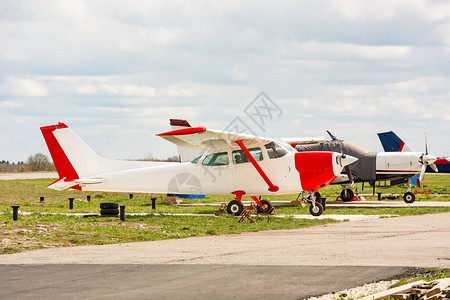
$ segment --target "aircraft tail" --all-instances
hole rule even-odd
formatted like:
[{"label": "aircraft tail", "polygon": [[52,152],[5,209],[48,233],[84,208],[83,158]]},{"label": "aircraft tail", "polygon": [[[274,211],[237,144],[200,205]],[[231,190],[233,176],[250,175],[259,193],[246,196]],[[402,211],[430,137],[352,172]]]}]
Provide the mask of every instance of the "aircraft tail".
[{"label": "aircraft tail", "polygon": [[[56,168],[59,176],[59,179],[48,187],[60,190],[67,188],[81,189],[81,185],[84,177],[96,174],[101,172],[104,159],[99,156],[94,152],[64,123],[59,123],[54,125],[46,126],[40,128]],[[98,183],[102,179],[88,179],[89,183]]]},{"label": "aircraft tail", "polygon": [[388,131],[390,132],[384,132],[376,134],[380,137],[379,138],[381,143],[386,153],[387,152],[413,152],[413,151],[410,147],[406,145],[404,141],[399,138],[393,131]]}]

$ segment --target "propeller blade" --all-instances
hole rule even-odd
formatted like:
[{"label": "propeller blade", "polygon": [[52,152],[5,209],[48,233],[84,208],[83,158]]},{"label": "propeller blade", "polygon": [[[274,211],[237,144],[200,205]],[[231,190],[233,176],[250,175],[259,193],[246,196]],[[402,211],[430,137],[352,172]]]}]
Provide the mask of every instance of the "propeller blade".
[{"label": "propeller blade", "polygon": [[423,181],[423,177],[426,170],[426,168],[428,164],[426,163],[427,162],[423,163],[421,171],[419,178],[421,182]]},{"label": "propeller blade", "polygon": [[426,155],[428,155],[427,139],[426,131],[424,128],[425,141],[425,145]]},{"label": "propeller blade", "polygon": [[435,164],[433,163],[429,164],[429,165],[433,170],[434,172],[438,172],[438,170]]},{"label": "propeller blade", "polygon": [[333,141],[338,140],[338,138],[329,131],[327,129],[327,132]]}]

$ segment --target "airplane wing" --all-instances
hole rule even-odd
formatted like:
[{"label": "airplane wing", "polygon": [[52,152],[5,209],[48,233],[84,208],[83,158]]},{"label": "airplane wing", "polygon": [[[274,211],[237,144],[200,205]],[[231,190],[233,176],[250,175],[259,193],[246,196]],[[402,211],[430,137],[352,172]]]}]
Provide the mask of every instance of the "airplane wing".
[{"label": "airplane wing", "polygon": [[255,145],[263,143],[269,143],[275,140],[269,138],[257,137],[249,135],[222,131],[210,129],[203,127],[188,127],[181,129],[175,130],[158,134],[157,135],[179,146],[198,149],[209,152],[232,149],[239,148],[239,147],[236,141],[242,140],[247,147],[251,147],[252,144]]}]

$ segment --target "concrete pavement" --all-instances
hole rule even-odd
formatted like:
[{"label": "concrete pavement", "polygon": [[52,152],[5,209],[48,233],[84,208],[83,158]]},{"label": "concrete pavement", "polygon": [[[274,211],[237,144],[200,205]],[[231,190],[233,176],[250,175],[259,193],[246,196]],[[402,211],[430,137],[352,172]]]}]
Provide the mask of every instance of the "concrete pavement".
[{"label": "concrete pavement", "polygon": [[298,299],[353,287],[379,280],[385,280],[414,272],[419,268],[450,268],[450,213],[345,222],[300,229],[257,232],[234,235],[198,237],[184,239],[97,246],[88,246],[47,249],[0,256],[0,287],[3,299],[26,299],[35,298],[58,299],[107,299],[116,298],[139,299],[171,299],[175,298],[190,299]]},{"label": "concrete pavement", "polygon": [[167,240],[94,246],[85,246],[47,249],[0,256],[0,264],[222,264],[252,265],[315,266],[400,266],[423,267],[450,267],[450,213],[399,217],[347,222],[290,230],[265,231],[235,235],[196,237],[176,240]]}]

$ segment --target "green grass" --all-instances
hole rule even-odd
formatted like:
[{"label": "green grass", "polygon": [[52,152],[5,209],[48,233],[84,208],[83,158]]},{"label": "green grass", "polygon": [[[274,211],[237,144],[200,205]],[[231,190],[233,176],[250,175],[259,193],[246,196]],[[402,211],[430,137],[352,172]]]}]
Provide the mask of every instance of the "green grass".
[{"label": "green grass", "polygon": [[245,232],[253,232],[262,230],[289,229],[336,222],[332,220],[304,220],[289,218],[281,219],[277,218],[257,217],[253,218],[255,223],[246,222],[238,223],[238,218],[233,216],[209,217],[165,216],[148,215],[144,216],[127,216],[125,221],[121,221],[117,218],[91,217],[87,218],[72,216],[33,214],[29,215],[21,215],[18,221],[12,221],[9,215],[0,215],[0,221],[3,237],[15,239],[15,244],[0,248],[0,254],[12,253],[32,249],[59,246],[87,245],[92,244],[105,244],[129,242],[185,238],[195,236],[234,234]]},{"label": "green grass", "polygon": [[396,283],[388,288],[392,288],[407,284],[413,282],[420,280],[431,281],[438,279],[446,278],[450,278],[450,269],[428,269],[425,273],[418,276],[412,277],[403,277]]},{"label": "green grass", "polygon": [[[134,199],[129,199],[128,194],[120,193],[65,191],[57,191],[45,188],[54,180],[48,179],[34,179],[32,180],[22,180],[0,181],[0,250],[0,254],[11,253],[33,249],[50,247],[157,240],[209,235],[236,234],[243,232],[276,229],[287,229],[336,222],[331,220],[302,220],[289,217],[284,219],[262,217],[254,219],[256,223],[251,223],[247,220],[241,223],[233,216],[214,217],[213,215],[219,208],[210,206],[186,207],[162,204],[162,195],[134,194]],[[347,207],[338,209],[327,209],[324,214],[377,214],[410,215],[445,212],[450,212],[450,208],[420,208],[416,207],[363,209]],[[64,216],[58,213],[99,213],[100,202],[117,202],[121,205],[126,205],[126,213],[151,213],[145,216],[127,216],[125,223],[116,218]],[[425,183],[430,186],[428,190],[440,193],[449,193],[450,175],[427,175]],[[292,215],[297,214],[309,214],[308,207],[294,206],[276,207],[278,214]],[[183,203],[202,202],[229,202],[233,196],[206,196],[206,199],[183,199]],[[320,191],[323,197],[333,201],[340,192],[341,186],[332,185]],[[211,214],[211,217],[161,216],[150,215],[152,213],[184,213]],[[416,201],[450,201],[450,196],[428,195],[420,195]],[[18,221],[12,221],[11,212],[11,205],[20,205],[20,211],[35,213],[30,215],[20,215]],[[405,193],[405,187],[377,187],[377,192],[390,193]],[[269,197],[273,201],[282,200],[289,201],[297,199],[297,195],[286,195]],[[158,196],[156,211],[151,208],[151,196]],[[69,209],[69,197],[75,198],[74,209]],[[368,195],[365,200],[377,200],[377,196]],[[91,202],[86,201],[86,195],[91,195]],[[371,193],[372,189],[368,188],[362,193]],[[40,202],[39,196],[45,196],[44,202]],[[361,184],[357,184],[358,192],[361,192]],[[52,215],[40,213],[57,213]]]}]

